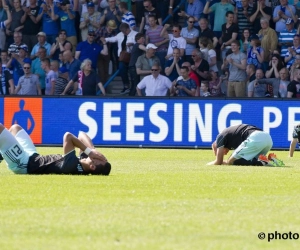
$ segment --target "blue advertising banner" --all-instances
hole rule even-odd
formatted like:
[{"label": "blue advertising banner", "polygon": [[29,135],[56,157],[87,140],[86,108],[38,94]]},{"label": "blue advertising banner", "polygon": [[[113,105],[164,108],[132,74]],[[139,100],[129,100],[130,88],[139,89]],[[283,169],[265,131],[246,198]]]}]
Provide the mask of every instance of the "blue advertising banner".
[{"label": "blue advertising banner", "polygon": [[0,110],[4,117],[0,116],[0,120],[4,121],[5,126],[9,127],[17,119],[12,119],[17,111],[19,116],[24,113],[28,118],[32,112],[34,118],[22,119],[22,127],[31,128],[34,143],[49,144],[61,144],[63,135],[67,131],[77,135],[81,131],[87,132],[96,145],[117,146],[175,147],[209,147],[219,133],[225,128],[229,126],[244,123],[255,125],[270,133],[273,139],[274,148],[288,148],[292,135],[293,126],[300,122],[300,106],[297,100],[267,99],[262,100],[250,99],[238,100],[216,99],[209,98],[205,99],[162,99],[134,98],[130,99],[104,98],[77,98],[73,97],[45,98],[15,98],[5,97],[0,99]]}]

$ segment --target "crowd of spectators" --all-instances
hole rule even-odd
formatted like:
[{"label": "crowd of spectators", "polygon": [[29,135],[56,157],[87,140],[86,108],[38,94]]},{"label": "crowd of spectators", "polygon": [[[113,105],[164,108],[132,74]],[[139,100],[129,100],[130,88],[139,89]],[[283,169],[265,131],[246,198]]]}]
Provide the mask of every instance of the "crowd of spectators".
[{"label": "crowd of spectators", "polygon": [[0,46],[1,54],[0,77],[0,95],[88,95],[107,94],[104,86],[112,73],[118,71],[123,83],[123,88],[120,94],[134,96],[154,96],[247,97],[263,97],[300,98],[300,29],[298,18],[300,3],[296,0],[160,0],[0,0]]}]

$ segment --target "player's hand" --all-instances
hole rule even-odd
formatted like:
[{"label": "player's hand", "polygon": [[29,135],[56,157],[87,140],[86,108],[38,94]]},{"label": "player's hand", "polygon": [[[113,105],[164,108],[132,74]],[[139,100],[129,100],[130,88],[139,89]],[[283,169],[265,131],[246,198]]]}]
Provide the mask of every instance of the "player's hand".
[{"label": "player's hand", "polygon": [[209,162],[205,165],[214,165],[215,161],[211,161],[213,162]]},{"label": "player's hand", "polygon": [[98,160],[107,162],[107,160],[105,156],[99,152],[94,149],[92,149],[92,150],[89,155],[89,156],[92,161],[96,161]]}]

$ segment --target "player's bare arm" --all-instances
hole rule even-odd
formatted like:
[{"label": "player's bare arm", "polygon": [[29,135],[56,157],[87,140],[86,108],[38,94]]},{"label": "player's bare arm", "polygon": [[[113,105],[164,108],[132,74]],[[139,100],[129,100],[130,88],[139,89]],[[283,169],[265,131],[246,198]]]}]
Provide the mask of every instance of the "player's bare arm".
[{"label": "player's bare arm", "polygon": [[[107,160],[104,155],[100,154],[102,153],[97,152],[89,137],[86,134],[85,141],[89,143],[88,144],[92,146],[91,148],[82,141],[75,136],[72,133],[66,132],[63,139],[63,148],[64,154],[66,154],[70,152],[76,148],[78,148],[91,158],[91,160],[96,161],[98,162],[96,163],[103,162],[107,162]],[[81,135],[81,139],[82,138],[85,136]],[[90,142],[88,142],[88,138],[89,138]]]}]

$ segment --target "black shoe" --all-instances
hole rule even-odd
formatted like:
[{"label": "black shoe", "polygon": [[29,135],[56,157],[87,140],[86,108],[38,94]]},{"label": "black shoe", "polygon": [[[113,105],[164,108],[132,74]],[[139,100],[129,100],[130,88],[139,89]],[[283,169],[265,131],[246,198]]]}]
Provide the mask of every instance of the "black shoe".
[{"label": "black shoe", "polygon": [[125,86],[121,92],[121,94],[126,94],[130,92],[130,89],[129,88],[125,88]]},{"label": "black shoe", "polygon": [[3,159],[2,154],[0,154],[0,163],[1,163]]}]

